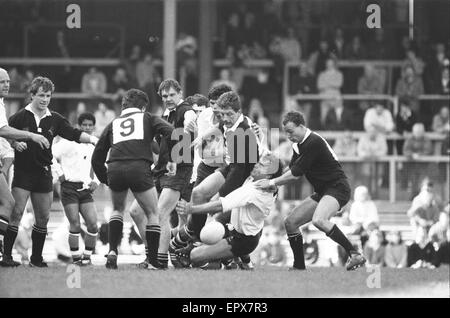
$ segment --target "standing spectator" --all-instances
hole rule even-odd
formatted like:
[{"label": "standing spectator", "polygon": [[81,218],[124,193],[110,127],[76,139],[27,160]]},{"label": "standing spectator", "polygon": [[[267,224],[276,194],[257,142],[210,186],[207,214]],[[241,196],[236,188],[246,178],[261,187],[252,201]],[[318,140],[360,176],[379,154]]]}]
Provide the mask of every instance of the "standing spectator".
[{"label": "standing spectator", "polygon": [[409,246],[408,251],[408,267],[416,268],[435,268],[434,264],[436,257],[436,252],[431,241],[429,239],[426,230],[423,228],[418,228],[415,239],[415,242]]},{"label": "standing spectator", "polygon": [[83,75],[82,79],[81,88],[81,92],[91,95],[97,96],[106,93],[107,89],[107,82],[106,77],[103,72],[99,71],[96,67],[90,67],[88,72]]},{"label": "standing spectator", "polygon": [[367,265],[384,266],[385,252],[385,246],[383,245],[384,241],[383,233],[379,230],[375,230],[370,233],[369,238],[367,242],[364,247],[364,254],[367,259]]},{"label": "standing spectator", "polygon": [[385,248],[385,263],[387,267],[394,268],[404,268],[407,266],[408,248],[404,243],[402,239],[400,231],[393,231],[388,234],[388,240],[389,242]]},{"label": "standing spectator", "polygon": [[310,70],[312,70],[312,74],[316,76],[326,68],[326,61],[330,58],[334,56],[331,52],[328,42],[324,39],[320,40],[319,46],[317,50],[311,54],[307,62]]},{"label": "standing spectator", "polygon": [[[347,60],[361,60],[367,57],[365,49],[362,45],[360,37],[356,35],[352,38],[352,42],[345,47],[344,58]],[[346,79],[344,83],[344,93],[354,94],[357,92],[358,84],[358,80],[361,76],[361,67],[351,67],[344,70],[344,78]]]},{"label": "standing spectator", "polygon": [[[309,71],[306,63],[301,62],[298,69],[298,73],[294,73],[289,83],[289,95],[304,94],[316,94],[316,83],[314,78]],[[311,115],[312,106],[313,102],[305,100],[300,100],[293,98],[286,97],[286,102],[287,104],[285,108],[289,111],[294,110],[300,111],[304,114],[306,122],[311,125],[310,121]]]},{"label": "standing spectator", "polygon": [[301,60],[302,54],[300,42],[297,38],[293,28],[289,27],[286,32],[286,36],[281,38],[280,47],[280,52],[283,58],[285,63],[292,62],[298,62]]},{"label": "standing spectator", "polygon": [[99,103],[98,105],[98,109],[99,110],[95,111],[94,115],[96,119],[96,125],[94,135],[98,137],[100,136],[104,129],[111,121],[115,119],[116,115],[114,111],[109,109],[104,103]]},{"label": "standing spectator", "polygon": [[331,47],[331,51],[337,59],[343,59],[344,57],[344,50],[346,46],[344,37],[344,33],[342,28],[339,27],[335,29],[335,34]]},{"label": "standing spectator", "polygon": [[130,78],[132,82],[137,82],[137,63],[140,61],[141,57],[141,48],[139,45],[135,44],[132,48],[129,57],[125,60],[124,64],[126,71]]},{"label": "standing spectator", "polygon": [[[358,94],[363,94],[370,95],[383,94],[384,90],[384,85],[382,80],[378,73],[372,64],[366,64],[364,67],[364,73],[362,77],[358,81],[358,88],[357,90]],[[360,106],[364,111],[369,107],[369,103],[366,101],[361,101]]]},{"label": "standing spectator", "polygon": [[450,130],[450,124],[449,107],[445,104],[440,110],[438,114],[437,114],[433,117],[432,130],[435,132],[443,134],[449,134]]},{"label": "standing spectator", "polygon": [[129,89],[134,86],[132,80],[128,76],[124,67],[118,67],[115,72],[108,87],[109,92],[113,94],[114,109],[120,109],[121,100],[125,92]]},{"label": "standing spectator", "polygon": [[440,215],[440,199],[437,195],[433,193],[433,184],[430,180],[426,178],[422,183],[420,192],[413,200],[410,208],[407,212],[408,217],[410,218],[410,222],[416,235],[417,235],[418,229],[423,229],[427,235],[433,225],[438,222]]},{"label": "standing spectator", "polygon": [[143,59],[137,62],[136,69],[136,75],[138,87],[143,91],[146,92],[149,98],[149,103],[151,106],[155,106],[157,102],[158,98],[156,91],[156,85],[161,81],[160,76],[156,69],[152,55],[150,53],[146,53],[143,58]]},{"label": "standing spectator", "polygon": [[424,88],[422,80],[415,72],[413,65],[406,65],[403,69],[402,76],[397,82],[396,86],[395,93],[399,98],[404,97],[409,97],[411,100],[411,107],[414,112],[419,113],[419,107],[420,105],[418,97],[424,93]]},{"label": "standing spectator", "polygon": [[443,43],[437,43],[434,47],[434,54],[430,60],[427,63],[424,76],[427,92],[432,93],[438,93],[439,91],[441,77],[441,73],[443,68],[448,68],[450,64],[450,60],[445,51],[445,47]]},{"label": "standing spectator", "polygon": [[373,107],[367,110],[364,117],[364,129],[369,132],[372,127],[376,131],[382,134],[386,134],[392,132],[394,128],[394,124],[391,112],[383,107],[385,106],[380,103],[376,103]]},{"label": "standing spectator", "polygon": [[343,77],[342,73],[337,69],[335,60],[331,58],[326,60],[326,70],[320,73],[317,80],[317,87],[320,94],[323,99],[321,103],[320,112],[321,123],[324,124],[325,123],[325,119],[329,109],[336,105],[336,103],[340,103],[343,102],[339,98],[341,94],[340,90],[343,84]]},{"label": "standing spectator", "polygon": [[387,155],[388,150],[386,138],[384,134],[377,131],[375,128],[371,127],[366,134],[361,137],[358,143],[358,149],[357,147],[358,156],[364,160],[361,166],[361,172],[364,183],[369,185],[370,193],[378,189],[383,178],[378,178],[378,175],[383,175],[384,171],[383,165],[377,166],[377,158]]},{"label": "standing spectator", "polygon": [[[412,130],[413,125],[417,122],[417,116],[412,110],[410,106],[410,102],[408,98],[401,98],[399,101],[399,111],[396,116],[396,131],[401,135],[406,137],[408,132],[409,134]],[[396,141],[397,150],[397,154],[402,156],[403,152],[404,139],[400,139]]]}]

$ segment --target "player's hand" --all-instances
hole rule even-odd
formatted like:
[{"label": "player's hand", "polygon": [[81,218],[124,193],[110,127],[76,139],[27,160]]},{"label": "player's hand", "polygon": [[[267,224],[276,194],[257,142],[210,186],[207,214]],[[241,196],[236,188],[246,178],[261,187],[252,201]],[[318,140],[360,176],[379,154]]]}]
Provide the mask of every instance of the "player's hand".
[{"label": "player's hand", "polygon": [[[17,142],[17,141],[12,143],[12,147],[19,152],[21,152],[27,149],[27,143],[25,142]],[[44,138],[46,141],[45,137]]]},{"label": "player's hand", "polygon": [[92,192],[93,192],[97,189],[98,185],[97,182],[93,181],[91,181],[88,186],[89,187],[89,191]]},{"label": "player's hand", "polygon": [[43,149],[48,149],[50,146],[50,144],[48,140],[44,136],[37,134],[31,133],[30,135],[30,139],[34,142],[38,144]]},{"label": "player's hand", "polygon": [[194,132],[198,131],[197,121],[196,120],[192,120],[184,127],[184,131],[189,132]]},{"label": "player's hand", "polygon": [[266,191],[272,191],[274,188],[274,186],[276,191],[276,186],[270,184],[270,180],[266,179],[262,179],[255,182],[254,183],[255,187],[258,189]]},{"label": "player's hand", "polygon": [[97,143],[99,139],[100,138],[98,138],[95,136],[91,135],[89,139],[91,144],[95,146]]},{"label": "player's hand", "polygon": [[186,200],[181,200],[177,202],[176,210],[178,214],[183,215],[190,214],[192,209],[191,210],[192,204],[189,202],[184,201]]},{"label": "player's hand", "polygon": [[254,123],[251,124],[251,129],[255,134],[258,138],[260,138],[261,132],[261,128],[258,124]]},{"label": "player's hand", "polygon": [[169,171],[165,174],[168,176],[175,176],[176,174],[177,168],[177,164],[173,162],[168,162],[166,166],[166,169]]}]

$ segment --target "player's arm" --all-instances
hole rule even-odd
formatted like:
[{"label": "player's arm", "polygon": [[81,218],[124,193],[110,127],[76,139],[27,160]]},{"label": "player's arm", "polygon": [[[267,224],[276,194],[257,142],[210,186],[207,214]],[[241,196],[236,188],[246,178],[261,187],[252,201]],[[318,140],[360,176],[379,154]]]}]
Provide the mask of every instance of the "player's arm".
[{"label": "player's arm", "polygon": [[108,152],[111,147],[110,136],[112,128],[111,122],[105,129],[99,139],[92,155],[91,163],[93,171],[97,177],[100,182],[107,184],[107,169],[105,165],[106,160]]},{"label": "player's arm", "polygon": [[92,135],[90,135],[78,129],[71,126],[67,119],[56,113],[51,114],[56,117],[58,122],[58,129],[57,134],[62,137],[68,140],[73,141],[80,143],[89,143],[94,145],[98,142],[98,138]]},{"label": "player's arm", "polygon": [[9,126],[5,124],[0,128],[0,137],[3,137],[7,139],[12,139],[17,141],[24,140],[30,140],[38,144],[42,149],[50,147],[50,143],[44,136],[30,132],[26,131],[19,130],[19,116],[15,114],[15,115],[11,116],[9,120]]}]

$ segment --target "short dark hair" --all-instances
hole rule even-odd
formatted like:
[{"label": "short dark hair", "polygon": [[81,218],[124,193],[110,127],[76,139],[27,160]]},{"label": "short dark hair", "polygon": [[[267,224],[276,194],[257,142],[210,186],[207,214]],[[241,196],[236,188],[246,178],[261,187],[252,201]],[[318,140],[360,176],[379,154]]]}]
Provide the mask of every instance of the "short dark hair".
[{"label": "short dark hair", "polygon": [[303,114],[297,111],[291,111],[287,113],[286,113],[283,119],[283,125],[285,125],[289,122],[291,122],[298,126],[303,125],[304,127],[306,123]]},{"label": "short dark hair", "polygon": [[84,120],[88,120],[92,121],[95,126],[96,122],[96,119],[94,115],[92,113],[88,112],[83,112],[85,113],[80,114],[78,118],[78,125],[82,126],[80,125],[82,124]]},{"label": "short dark hair", "polygon": [[142,109],[142,108],[147,107],[149,103],[149,99],[147,94],[144,92],[138,89],[131,89],[127,91],[126,91],[122,99],[122,109],[130,108],[134,107]]},{"label": "short dark hair", "polygon": [[241,102],[239,97],[238,94],[232,91],[230,91],[221,95],[217,101],[217,105],[222,109],[231,108],[236,112],[241,111]]},{"label": "short dark hair", "polygon": [[208,93],[208,99],[211,100],[216,100],[224,93],[232,91],[232,88],[228,85],[224,84],[220,84],[211,88]]},{"label": "short dark hair", "polygon": [[173,79],[170,78],[165,80],[159,85],[158,91],[158,95],[161,96],[162,92],[163,91],[167,91],[171,89],[169,88],[173,88],[178,94],[181,90],[181,86],[177,80]]},{"label": "short dark hair", "polygon": [[50,79],[46,77],[38,76],[32,80],[29,91],[30,93],[35,94],[37,93],[40,87],[42,87],[43,91],[46,92],[51,91],[51,93],[53,93],[55,89],[55,87],[53,83]]},{"label": "short dark hair", "polygon": [[207,97],[201,94],[198,93],[187,97],[185,100],[188,103],[192,106],[192,105],[196,104],[199,106],[204,106],[208,107],[209,103],[209,101]]}]

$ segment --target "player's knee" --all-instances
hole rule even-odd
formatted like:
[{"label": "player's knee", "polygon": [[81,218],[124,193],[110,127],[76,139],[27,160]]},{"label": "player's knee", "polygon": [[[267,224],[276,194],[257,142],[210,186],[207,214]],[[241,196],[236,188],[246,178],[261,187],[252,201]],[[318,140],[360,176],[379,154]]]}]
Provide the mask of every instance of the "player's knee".
[{"label": "player's knee", "polygon": [[98,232],[98,228],[97,224],[91,224],[87,225],[87,231],[90,233],[96,233]]},{"label": "player's knee", "polygon": [[48,223],[49,219],[49,217],[48,215],[38,216],[35,215],[35,224],[38,226],[42,227],[46,227]]},{"label": "player's knee", "polygon": [[70,224],[69,228],[70,232],[77,233],[79,233],[81,230],[81,226],[79,221],[74,221],[76,222],[70,222]]},{"label": "player's knee", "polygon": [[294,218],[288,217],[286,217],[284,221],[285,228],[288,233],[290,233],[298,228],[297,222],[295,222]]},{"label": "player's knee", "polygon": [[206,196],[204,192],[199,187],[195,187],[192,193],[192,202],[195,203],[202,203],[206,200]]},{"label": "player's knee", "polygon": [[314,226],[320,230],[324,230],[326,228],[325,224],[326,220],[325,220],[317,217],[313,217],[312,222]]},{"label": "player's knee", "polygon": [[8,217],[12,212],[13,210],[15,205],[15,201],[13,197],[12,196],[9,198],[7,198],[0,200],[0,207],[1,205],[4,209],[4,210],[8,211]]},{"label": "player's knee", "polygon": [[137,219],[141,216],[143,211],[141,209],[135,208],[131,208],[129,212],[130,212],[130,216],[134,219],[133,220]]}]

